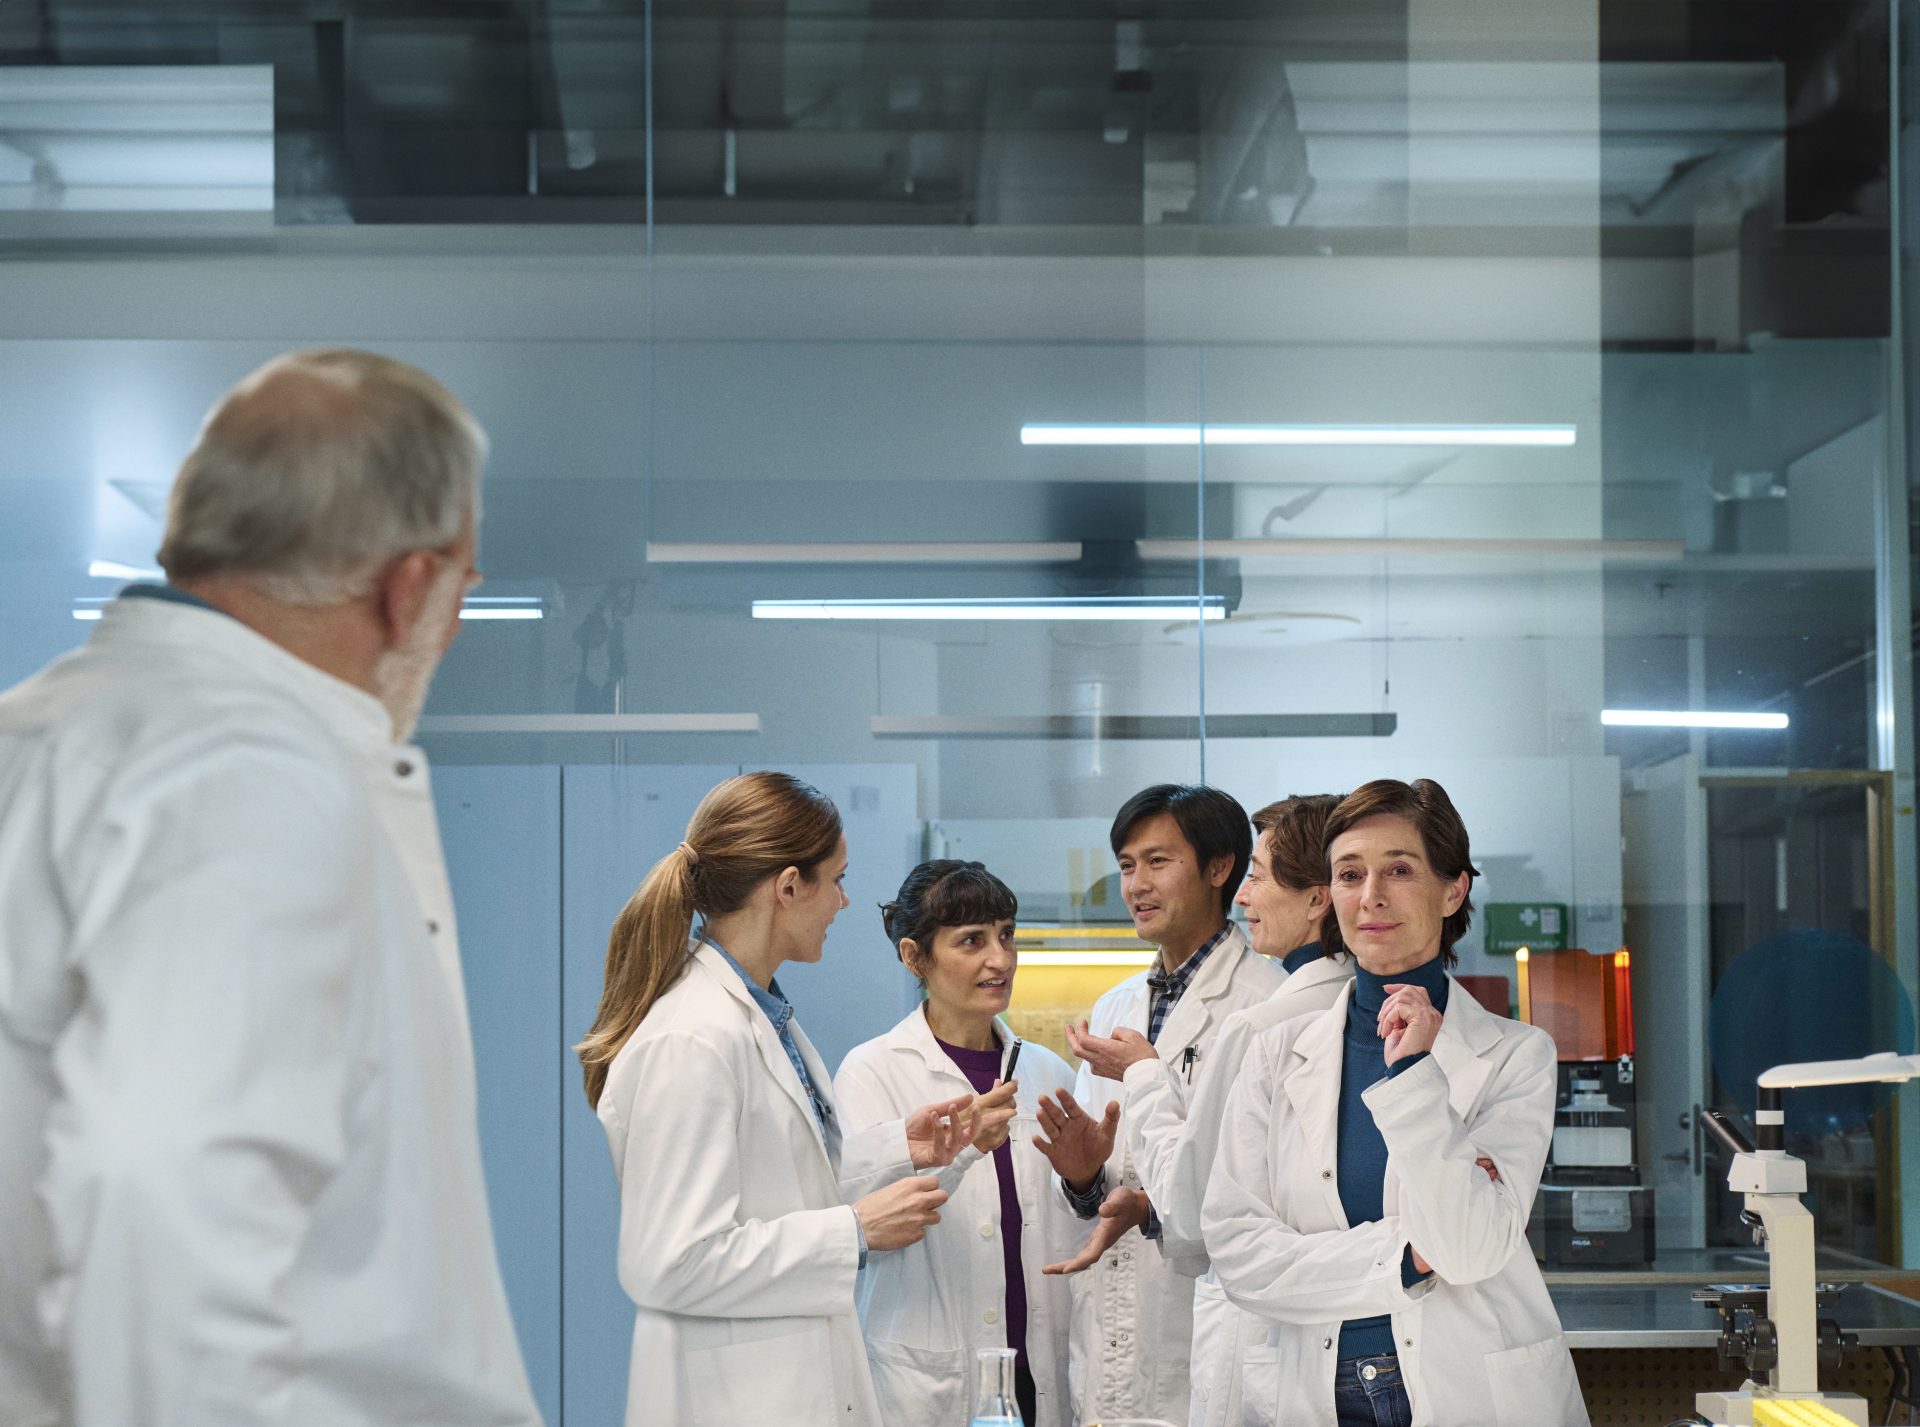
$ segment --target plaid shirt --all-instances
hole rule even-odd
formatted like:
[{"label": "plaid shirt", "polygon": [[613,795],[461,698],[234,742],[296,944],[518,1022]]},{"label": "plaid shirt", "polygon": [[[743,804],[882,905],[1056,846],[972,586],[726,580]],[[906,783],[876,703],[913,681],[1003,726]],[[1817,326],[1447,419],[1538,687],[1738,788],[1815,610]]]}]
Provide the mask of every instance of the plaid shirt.
[{"label": "plaid shirt", "polygon": [[[1180,967],[1165,975],[1150,974],[1147,979],[1150,999],[1147,1037],[1150,1043],[1156,1043],[1167,1019],[1206,959],[1231,934],[1230,922],[1188,957]],[[1070,1206],[1083,1219],[1095,1218],[1108,1189],[1104,1167],[1086,1191],[1077,1193],[1063,1182],[1063,1190]],[[1142,1232],[1148,1239],[1158,1239],[1160,1235],[1157,1214],[1150,1207],[1148,1223]]]},{"label": "plaid shirt", "polygon": [[1230,923],[1204,943],[1185,960],[1180,967],[1166,974],[1150,974],[1147,979],[1150,1001],[1147,1040],[1156,1044],[1165,1022],[1206,959],[1231,933]]}]

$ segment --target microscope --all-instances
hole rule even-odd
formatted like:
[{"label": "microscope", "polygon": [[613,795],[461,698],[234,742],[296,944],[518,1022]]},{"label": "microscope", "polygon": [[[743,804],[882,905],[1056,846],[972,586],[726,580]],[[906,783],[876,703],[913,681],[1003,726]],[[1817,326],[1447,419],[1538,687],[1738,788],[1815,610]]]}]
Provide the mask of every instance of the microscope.
[{"label": "microscope", "polygon": [[1781,1092],[1791,1088],[1880,1082],[1897,1083],[1920,1077],[1920,1057],[1884,1053],[1858,1059],[1781,1065],[1760,1075],[1755,1126],[1760,1143],[1757,1147],[1723,1116],[1709,1111],[1703,1122],[1735,1153],[1727,1184],[1745,1197],[1743,1218],[1768,1254],[1769,1285],[1763,1295],[1721,1294],[1716,1305],[1724,1322],[1720,1350],[1723,1361],[1744,1362],[1751,1375],[1739,1390],[1698,1393],[1695,1411],[1715,1427],[1766,1427],[1770,1424],[1847,1424],[1868,1427],[1867,1403],[1857,1395],[1820,1393],[1817,1374],[1821,1366],[1835,1367],[1849,1342],[1834,1323],[1817,1319],[1814,1219],[1800,1198],[1807,1188],[1806,1163],[1784,1152],[1785,1116]]}]

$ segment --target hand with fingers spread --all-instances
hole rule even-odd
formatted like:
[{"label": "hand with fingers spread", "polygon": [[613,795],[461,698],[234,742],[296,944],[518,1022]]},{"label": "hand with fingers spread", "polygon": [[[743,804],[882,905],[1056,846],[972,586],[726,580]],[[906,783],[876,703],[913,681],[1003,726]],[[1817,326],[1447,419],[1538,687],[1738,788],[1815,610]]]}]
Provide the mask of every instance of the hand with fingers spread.
[{"label": "hand with fingers spread", "polygon": [[1403,1058],[1432,1050],[1443,1023],[1442,1013],[1434,1007],[1425,987],[1401,983],[1389,983],[1384,987],[1387,997],[1378,1014],[1378,1033],[1385,1042],[1384,1054],[1386,1065],[1391,1066]]},{"label": "hand with fingers spread", "polygon": [[[1475,1162],[1489,1177],[1492,1182],[1498,1183],[1500,1178],[1498,1169],[1494,1161],[1486,1157],[1478,1157]],[[1409,1250],[1415,1270],[1422,1274],[1432,1273],[1431,1267],[1409,1243]]]},{"label": "hand with fingers spread", "polygon": [[1086,1243],[1072,1259],[1045,1266],[1042,1271],[1049,1275],[1065,1275],[1079,1273],[1093,1266],[1107,1250],[1127,1232],[1146,1223],[1150,1206],[1148,1195],[1141,1189],[1121,1187],[1112,1191],[1101,1204],[1095,1226]]},{"label": "hand with fingers spread", "polygon": [[1018,1086],[1018,1081],[996,1083],[993,1089],[974,1098],[971,1109],[973,1135],[970,1143],[983,1154],[990,1154],[1006,1142],[1017,1110],[1015,1102]]},{"label": "hand with fingers spread", "polygon": [[968,1094],[946,1101],[920,1107],[906,1118],[905,1129],[912,1165],[917,1170],[939,1169],[951,1164],[960,1151],[973,1139],[975,1131],[972,1124],[975,1096]]},{"label": "hand with fingers spread", "polygon": [[1083,1020],[1078,1026],[1069,1023],[1067,1030],[1069,1044],[1075,1055],[1085,1062],[1096,1075],[1116,1082],[1124,1077],[1127,1067],[1138,1061],[1155,1059],[1158,1055],[1151,1042],[1137,1030],[1127,1027],[1117,1027],[1110,1038],[1092,1033],[1087,1022]]},{"label": "hand with fingers spread", "polygon": [[853,1207],[860,1220],[869,1251],[889,1251],[920,1242],[928,1227],[941,1221],[938,1209],[949,1197],[933,1176],[914,1176],[899,1180],[856,1201]]},{"label": "hand with fingers spread", "polygon": [[1120,1111],[1118,1102],[1108,1102],[1102,1119],[1095,1121],[1076,1101],[1068,1091],[1060,1091],[1057,1105],[1052,1096],[1041,1095],[1038,1110],[1039,1131],[1032,1142],[1070,1188],[1083,1193],[1092,1183],[1112,1154],[1116,1141]]}]

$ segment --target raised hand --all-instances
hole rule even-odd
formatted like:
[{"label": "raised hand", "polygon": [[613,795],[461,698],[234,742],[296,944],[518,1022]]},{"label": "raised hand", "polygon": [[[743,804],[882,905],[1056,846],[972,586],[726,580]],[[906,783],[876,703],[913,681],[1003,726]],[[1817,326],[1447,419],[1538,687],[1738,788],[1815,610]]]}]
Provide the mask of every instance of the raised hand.
[{"label": "raised hand", "polygon": [[972,1110],[977,1098],[969,1093],[948,1101],[922,1106],[906,1117],[905,1130],[913,1168],[920,1170],[942,1168],[950,1164],[958,1154],[973,1138]]},{"label": "raised hand", "polygon": [[1157,1058],[1157,1052],[1145,1036],[1129,1027],[1118,1027],[1110,1038],[1092,1034],[1084,1020],[1078,1027],[1069,1022],[1067,1030],[1069,1044],[1075,1055],[1085,1062],[1097,1076],[1116,1081],[1122,1079],[1128,1066],[1138,1061]]},{"label": "raised hand", "polygon": [[1377,1032],[1385,1042],[1384,1055],[1386,1064],[1391,1066],[1404,1057],[1432,1050],[1443,1022],[1442,1014],[1433,1007],[1427,991],[1422,987],[1401,983],[1390,983],[1385,986],[1387,997],[1378,1015]]},{"label": "raised hand", "polygon": [[1043,1274],[1060,1275],[1079,1273],[1093,1266],[1107,1250],[1128,1231],[1146,1223],[1150,1206],[1148,1195],[1143,1190],[1123,1187],[1111,1192],[1101,1204],[1095,1226],[1086,1243],[1072,1259],[1043,1267]]},{"label": "raised hand", "polygon": [[1120,1109],[1117,1102],[1109,1102],[1101,1119],[1096,1121],[1081,1108],[1068,1091],[1060,1091],[1057,1105],[1050,1095],[1041,1095],[1037,1115],[1039,1131],[1032,1142],[1071,1189],[1084,1190],[1094,1179],[1113,1152],[1117,1135]]},{"label": "raised hand", "polygon": [[981,1153],[990,1154],[1006,1142],[1016,1111],[1017,1081],[999,1083],[991,1090],[973,1099],[971,1110],[973,1135],[971,1142]]}]

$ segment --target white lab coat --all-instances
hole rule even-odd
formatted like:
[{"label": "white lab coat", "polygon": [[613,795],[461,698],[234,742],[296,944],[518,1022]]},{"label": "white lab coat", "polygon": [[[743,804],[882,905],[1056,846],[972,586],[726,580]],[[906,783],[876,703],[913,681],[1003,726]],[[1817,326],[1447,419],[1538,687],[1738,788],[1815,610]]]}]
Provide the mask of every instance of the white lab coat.
[{"label": "white lab coat", "polygon": [[[1123,1127],[1137,1172],[1156,1208],[1162,1227],[1162,1248],[1189,1262],[1195,1245],[1202,1253],[1201,1207],[1225,1122],[1226,1104],[1249,1048],[1259,1034],[1292,1018],[1326,1010],[1353,979],[1353,959],[1342,956],[1314,959],[1289,976],[1268,1000],[1229,1016],[1212,1045],[1209,1062],[1183,1106],[1183,1085],[1178,1070],[1159,1059],[1135,1062],[1124,1075]],[[1248,1315],[1228,1302],[1210,1265],[1195,1286],[1189,1427],[1213,1427],[1238,1421],[1239,1357]],[[1265,1339],[1265,1324],[1256,1318],[1258,1338]]]},{"label": "white lab coat", "polygon": [[[1411,1069],[1373,1084],[1363,1096],[1388,1147],[1382,1220],[1349,1227],[1337,1187],[1337,1123],[1348,990],[1325,1013],[1285,1023],[1257,1037],[1227,1104],[1226,1125],[1202,1213],[1205,1242],[1222,1285],[1233,1302],[1272,1321],[1265,1342],[1247,1345],[1242,1362],[1242,1422],[1263,1427],[1334,1427],[1333,1382],[1340,1324],[1347,1320],[1389,1313],[1415,1427],[1587,1427],[1588,1418],[1560,1323],[1525,1235],[1528,1217],[1551,1137],[1556,1087],[1555,1048],[1544,1031],[1488,1013],[1455,981],[1433,1053]],[[1411,1242],[1434,1269],[1432,1278],[1402,1287],[1402,1253]],[[1474,1161],[1490,1157],[1500,1172],[1496,1183]]]},{"label": "white lab coat", "polygon": [[[1169,1242],[1159,1249],[1131,1229],[1088,1270],[1073,1277],[1072,1392],[1076,1420],[1139,1416],[1184,1422],[1190,1405],[1189,1362],[1197,1275],[1205,1270],[1205,1249],[1199,1241]],[[1185,1098],[1211,1068],[1214,1043],[1229,1016],[1265,1001],[1284,983],[1284,973],[1270,960],[1255,953],[1237,925],[1210,955],[1171,1012],[1155,1045],[1159,1060],[1171,1070],[1170,1086],[1184,1114]],[[1090,1030],[1101,1036],[1125,1025],[1146,1034],[1149,1012],[1148,972],[1142,971],[1100,997],[1089,1016]],[[1100,1116],[1109,1102],[1124,1100],[1123,1083],[1097,1076],[1082,1064],[1073,1094],[1090,1115]],[[1127,1135],[1122,1134],[1106,1167],[1107,1189],[1141,1184]]]},{"label": "white lab coat", "polygon": [[110,604],[87,644],[0,698],[0,1283],[0,1412],[10,1427],[475,1427],[537,1424],[494,1253],[478,1144],[473,1067],[451,907],[423,756],[393,743],[384,707],[218,612],[144,598]]},{"label": "white lab coat", "polygon": [[[884,1421],[921,1427],[966,1427],[972,1409],[977,1349],[1006,1347],[1005,1272],[998,1176],[992,1159],[969,1146],[940,1177],[951,1198],[920,1244],[872,1257],[859,1283],[860,1313]],[[1065,1277],[1042,1275],[1043,1266],[1072,1257],[1091,1230],[1054,1191],[1051,1166],[1033,1145],[1039,1096],[1072,1088],[1073,1071],[1051,1050],[1028,1043],[1014,1074],[1020,1085],[1011,1130],[1014,1177],[1021,1218],[1021,1261],[1026,1294],[1028,1364],[1036,1385],[1038,1427],[1077,1427],[1065,1399],[1071,1302]],[[970,1093],[972,1084],[935,1041],[920,1007],[891,1031],[852,1050],[839,1068],[834,1089],[850,1132],[901,1117],[921,1105]],[[1003,1021],[996,1020],[1004,1059],[1013,1037]]]},{"label": "white lab coat", "polygon": [[612,1062],[598,1107],[621,1188],[618,1278],[636,1306],[626,1427],[882,1427],[855,1313],[860,1231],[851,1201],[913,1172],[902,1119],[845,1137],[828,1072],[796,1020],[788,1023],[814,1086],[831,1110],[825,1135],[778,1035],[740,977],[712,945],[702,942]]}]

